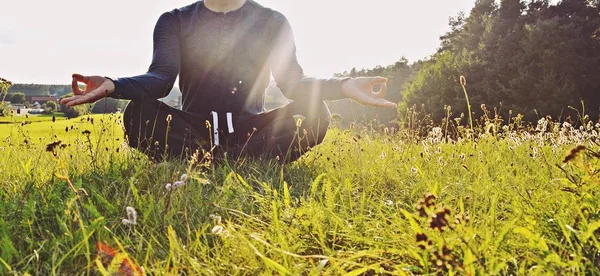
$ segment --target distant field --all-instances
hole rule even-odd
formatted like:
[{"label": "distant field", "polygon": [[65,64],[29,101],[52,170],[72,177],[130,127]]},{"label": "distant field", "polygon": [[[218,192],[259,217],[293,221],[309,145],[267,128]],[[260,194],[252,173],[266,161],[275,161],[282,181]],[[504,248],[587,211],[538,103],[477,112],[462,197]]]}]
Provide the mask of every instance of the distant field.
[{"label": "distant field", "polygon": [[[26,140],[29,144],[34,145],[54,142],[56,140],[60,140],[67,144],[72,143],[77,139],[81,139],[85,136],[81,132],[88,130],[94,133],[101,133],[104,129],[104,140],[110,134],[112,140],[112,137],[123,139],[123,133],[121,121],[121,115],[87,115],[72,119],[68,119],[63,116],[56,114],[54,123],[52,120],[52,115],[30,115],[28,119],[26,116],[14,117],[1,117],[0,126],[0,146],[7,146],[10,141],[15,145],[24,145]],[[99,138],[96,134],[89,137],[95,141]]]},{"label": "distant field", "polygon": [[0,124],[18,123],[25,122],[31,122],[52,121],[54,116],[55,120],[63,120],[67,119],[65,118],[63,113],[57,113],[53,114],[30,114],[26,116],[25,115],[13,116],[0,116]]}]

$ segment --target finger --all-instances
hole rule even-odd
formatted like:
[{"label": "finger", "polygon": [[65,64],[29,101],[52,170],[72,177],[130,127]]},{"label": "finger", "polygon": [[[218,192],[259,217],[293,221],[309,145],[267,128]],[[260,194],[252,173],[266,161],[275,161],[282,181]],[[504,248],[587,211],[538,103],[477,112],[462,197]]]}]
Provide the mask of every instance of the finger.
[{"label": "finger", "polygon": [[378,100],[380,101],[373,101],[370,105],[374,107],[391,108],[397,108],[397,104],[394,103],[383,99]]},{"label": "finger", "polygon": [[75,73],[75,74],[72,75],[72,77],[77,79],[80,82],[86,83],[86,84],[90,81],[90,77],[88,76],[84,76],[80,74]]},{"label": "finger", "polygon": [[78,95],[68,98],[66,105],[70,107],[73,106],[88,103],[92,103],[101,98],[101,97],[103,97],[98,95],[97,91],[92,91],[82,95]]},{"label": "finger", "polygon": [[77,96],[74,96],[70,97],[62,98],[60,101],[60,103],[65,105],[71,101],[74,101],[72,100],[76,99]]},{"label": "finger", "polygon": [[359,103],[370,106],[377,107],[391,108],[395,108],[398,106],[394,103],[381,98],[373,97],[360,97],[362,98],[358,99]]},{"label": "finger", "polygon": [[370,85],[377,85],[388,82],[387,81],[387,78],[381,77],[369,77],[368,80]]},{"label": "finger", "polygon": [[82,104],[87,103],[86,95],[79,95],[75,97],[73,97],[74,99],[65,104],[69,107],[71,107]]},{"label": "finger", "polygon": [[79,87],[77,78],[73,77],[72,80],[72,90],[75,95],[79,95],[83,94],[83,91],[80,90]]},{"label": "finger", "polygon": [[380,88],[379,92],[375,93],[374,93],[376,97],[380,98],[384,98],[387,92],[387,83],[382,83],[381,85],[380,83]]},{"label": "finger", "polygon": [[84,76],[76,73],[72,75],[73,80],[72,83],[73,94],[79,95],[83,94],[83,92],[79,87],[78,83],[80,82],[84,83],[87,86],[90,80],[90,77],[88,76]]}]

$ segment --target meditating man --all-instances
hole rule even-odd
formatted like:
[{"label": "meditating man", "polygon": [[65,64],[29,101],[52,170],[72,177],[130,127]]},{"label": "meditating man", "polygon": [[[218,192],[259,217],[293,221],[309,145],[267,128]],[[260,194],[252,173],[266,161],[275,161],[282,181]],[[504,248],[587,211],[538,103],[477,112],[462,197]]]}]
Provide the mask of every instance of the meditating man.
[{"label": "meditating man", "polygon": [[[139,76],[115,79],[99,76],[85,76],[74,74],[72,80],[74,96],[62,99],[61,103],[70,106],[94,102],[106,96],[131,101],[124,112],[124,125],[130,146],[143,150],[156,159],[185,157],[199,149],[212,150],[216,155],[236,158],[240,156],[279,156],[281,160],[292,161],[323,140],[329,124],[329,110],[323,101],[350,98],[362,104],[380,107],[395,107],[396,105],[384,99],[387,79],[381,77],[316,79],[306,76],[298,63],[291,26],[281,13],[264,7],[252,0],[205,0],[162,14],[154,29],[153,59],[147,73]],[[271,75],[285,96],[293,102],[271,111],[264,110],[265,91],[270,82]],[[183,99],[182,111],[172,108],[157,99],[167,96],[178,76]],[[372,39],[369,35],[356,33],[354,39]],[[78,81],[87,85],[84,91],[78,87]],[[304,118],[298,123],[295,115],[300,115]]]}]

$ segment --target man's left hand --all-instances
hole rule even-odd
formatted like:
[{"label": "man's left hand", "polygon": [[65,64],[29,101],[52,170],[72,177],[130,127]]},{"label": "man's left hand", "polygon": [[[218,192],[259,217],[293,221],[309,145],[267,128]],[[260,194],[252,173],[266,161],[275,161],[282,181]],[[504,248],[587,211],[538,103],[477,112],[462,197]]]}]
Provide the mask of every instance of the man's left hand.
[{"label": "man's left hand", "polygon": [[[342,86],[342,92],[345,96],[354,100],[361,104],[377,107],[397,108],[397,104],[384,99],[384,97],[387,91],[387,79],[382,77],[360,77],[347,80]],[[380,90],[377,92],[373,91],[376,86],[380,86]]]}]

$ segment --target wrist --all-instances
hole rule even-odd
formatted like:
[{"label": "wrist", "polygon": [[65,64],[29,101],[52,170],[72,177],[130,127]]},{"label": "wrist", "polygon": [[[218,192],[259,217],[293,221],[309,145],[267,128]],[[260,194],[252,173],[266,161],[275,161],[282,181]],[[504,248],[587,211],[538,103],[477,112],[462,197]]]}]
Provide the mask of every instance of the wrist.
[{"label": "wrist", "polygon": [[115,82],[112,78],[104,76],[105,80],[103,82],[107,83],[106,94],[105,96],[108,96],[115,93],[116,89],[116,80]]},{"label": "wrist", "polygon": [[342,79],[341,82],[341,89],[342,95],[348,98],[349,98],[349,95],[347,95],[347,91],[349,91],[351,86],[352,86],[353,78],[349,77],[348,78]]}]

